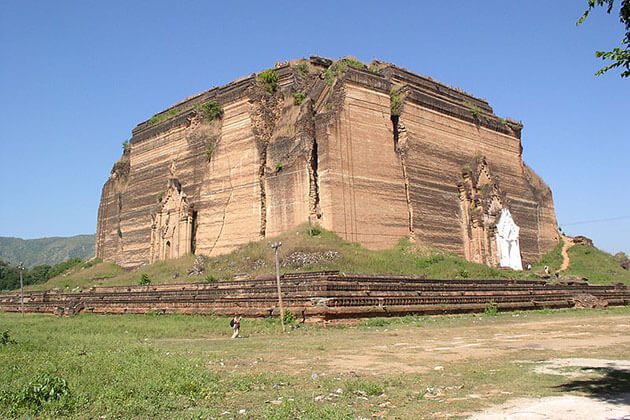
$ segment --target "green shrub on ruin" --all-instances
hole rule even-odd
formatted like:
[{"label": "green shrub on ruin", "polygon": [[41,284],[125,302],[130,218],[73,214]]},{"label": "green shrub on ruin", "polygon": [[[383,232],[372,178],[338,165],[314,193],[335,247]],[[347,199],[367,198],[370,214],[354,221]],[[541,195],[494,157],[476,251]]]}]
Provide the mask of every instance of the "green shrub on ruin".
[{"label": "green shrub on ruin", "polygon": [[306,97],[306,95],[302,92],[295,92],[293,95],[293,101],[294,105],[298,106],[301,105]]},{"label": "green shrub on ruin", "polygon": [[300,62],[296,67],[296,69],[299,75],[303,77],[304,77],[308,76],[309,72],[309,68],[307,63],[305,62]]},{"label": "green shrub on ruin", "polygon": [[283,170],[284,166],[284,164],[280,162],[277,162],[275,165],[275,172],[279,172]]},{"label": "green shrub on ruin", "polygon": [[329,85],[333,84],[337,78],[341,77],[347,71],[348,67],[359,69],[367,69],[367,66],[363,63],[353,58],[344,58],[337,61],[327,68],[324,73],[324,77],[326,81]]},{"label": "green shrub on ruin", "polygon": [[401,93],[400,95],[401,87],[399,86],[395,86],[391,89],[390,94],[390,112],[392,116],[398,116],[400,111],[401,100]]},{"label": "green shrub on ruin", "polygon": [[223,114],[223,110],[217,102],[213,100],[209,100],[209,101],[199,104],[194,108],[202,115],[202,117],[208,121],[213,121],[222,118]]},{"label": "green shrub on ruin", "polygon": [[473,118],[477,121],[479,120],[480,116],[480,109],[475,105],[471,105],[470,108],[470,112]]},{"label": "green shrub on ruin", "polygon": [[272,69],[268,69],[260,73],[257,77],[258,82],[263,86],[268,93],[273,94],[277,90],[279,86],[278,81],[279,81],[279,77],[276,71]]},{"label": "green shrub on ruin", "polygon": [[147,123],[149,124],[147,125],[155,125],[172,118],[178,115],[180,112],[177,108],[172,108],[165,112],[160,113],[156,114],[149,119]]}]

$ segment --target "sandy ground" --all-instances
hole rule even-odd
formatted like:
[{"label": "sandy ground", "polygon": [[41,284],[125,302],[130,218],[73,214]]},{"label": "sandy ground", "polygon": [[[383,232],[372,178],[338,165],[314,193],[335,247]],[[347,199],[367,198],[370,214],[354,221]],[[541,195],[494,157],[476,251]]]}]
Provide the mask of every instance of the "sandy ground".
[{"label": "sandy ground", "polygon": [[[630,392],[626,393],[619,393],[601,394],[597,396],[569,396],[521,399],[516,399],[478,414],[471,416],[469,420],[481,420],[500,419],[519,420],[523,419],[534,420],[556,420],[573,419],[577,420],[606,419],[630,419]],[[611,370],[630,373],[630,360],[617,360],[578,358],[568,358],[564,359],[552,359],[543,361],[533,370],[540,374],[560,375],[574,379],[585,378],[595,370]]]},{"label": "sandy ground", "polygon": [[[336,371],[341,372],[349,371],[376,374],[399,372],[404,373],[425,372],[455,360],[470,359],[482,359],[506,355],[522,350],[544,351],[548,350],[563,351],[625,345],[630,347],[630,316],[607,317],[605,324],[596,320],[589,322],[583,318],[552,320],[523,320],[507,325],[502,324],[490,325],[480,316],[477,328],[457,327],[445,329],[429,329],[415,330],[400,328],[393,331],[384,330],[381,336],[375,337],[377,341],[371,343],[363,338],[361,351],[345,346],[336,347],[334,341],[326,344],[327,353],[318,358],[319,363],[327,364]],[[299,358],[287,362],[299,365],[311,362],[311,360]],[[506,327],[512,332],[506,331]]]},{"label": "sandy ground", "polygon": [[630,419],[630,404],[617,404],[580,396],[562,396],[560,397],[548,397],[537,399],[517,399],[470,417],[470,420],[496,420],[500,419],[511,420],[566,420],[625,419]]}]

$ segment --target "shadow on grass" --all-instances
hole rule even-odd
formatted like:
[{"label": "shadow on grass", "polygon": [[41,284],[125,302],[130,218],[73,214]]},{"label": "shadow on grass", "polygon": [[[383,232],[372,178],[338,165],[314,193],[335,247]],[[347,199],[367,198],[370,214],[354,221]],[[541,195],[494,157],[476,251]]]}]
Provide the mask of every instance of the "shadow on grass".
[{"label": "shadow on grass", "polygon": [[585,367],[580,370],[589,378],[575,379],[555,387],[562,391],[577,391],[585,393],[600,400],[615,404],[630,404],[630,371],[611,368],[593,368]]}]

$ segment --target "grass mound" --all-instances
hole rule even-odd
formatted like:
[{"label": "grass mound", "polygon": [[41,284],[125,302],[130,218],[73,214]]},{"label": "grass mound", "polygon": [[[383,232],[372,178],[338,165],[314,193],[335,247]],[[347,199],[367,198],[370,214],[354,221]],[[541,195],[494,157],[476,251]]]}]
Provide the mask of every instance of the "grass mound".
[{"label": "grass mound", "polygon": [[630,270],[623,269],[615,257],[594,247],[578,244],[570,248],[568,252],[571,263],[565,274],[586,277],[591,284],[598,284],[619,283],[630,284]]},{"label": "grass mound", "polygon": [[[536,279],[546,264],[553,273],[562,263],[562,242],[533,266],[531,271],[520,272],[498,269],[470,262],[456,255],[431,247],[412,243],[404,238],[394,248],[385,250],[369,250],[358,244],[345,241],[333,233],[320,228],[310,229],[304,225],[276,237],[250,243],[228,254],[204,259],[204,274],[197,276],[188,276],[196,256],[190,255],[177,259],[156,262],[127,272],[113,263],[102,262],[82,264],[44,283],[32,286],[32,290],[59,288],[66,289],[96,285],[110,286],[139,284],[142,278],[148,278],[151,284],[231,280],[240,275],[255,276],[275,273],[275,267],[270,243],[277,241],[283,242],[279,252],[282,273],[330,270],[337,270],[349,273],[408,275],[423,275],[430,279]],[[622,269],[614,257],[595,248],[576,245],[569,251],[572,263],[566,275],[587,277],[592,283],[607,283],[622,282],[630,285],[630,272]]]}]

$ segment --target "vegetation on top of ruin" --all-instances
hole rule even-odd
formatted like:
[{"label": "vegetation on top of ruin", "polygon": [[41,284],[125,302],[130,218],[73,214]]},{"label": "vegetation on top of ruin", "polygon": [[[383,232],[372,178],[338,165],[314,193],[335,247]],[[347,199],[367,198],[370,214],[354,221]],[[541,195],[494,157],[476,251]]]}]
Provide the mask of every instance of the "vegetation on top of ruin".
[{"label": "vegetation on top of ruin", "polygon": [[394,85],[390,92],[390,111],[392,116],[398,116],[400,111],[400,107],[402,103],[401,92],[402,86],[398,85]]},{"label": "vegetation on top of ruin", "polygon": [[210,122],[211,121],[222,118],[223,114],[223,110],[217,102],[213,100],[210,100],[199,104],[195,106],[195,110],[200,113],[203,118]]},{"label": "vegetation on top of ruin", "polygon": [[469,109],[472,116],[475,121],[479,121],[480,117],[480,109],[475,105],[470,105]]},{"label": "vegetation on top of ruin", "polygon": [[278,81],[279,81],[279,77],[277,73],[274,69],[269,69],[262,72],[257,75],[257,80],[264,88],[268,93],[273,94],[277,90],[279,86]]},{"label": "vegetation on top of ruin", "polygon": [[309,74],[309,66],[307,62],[305,61],[300,61],[302,62],[298,63],[295,67],[299,75],[303,77],[307,77]]},{"label": "vegetation on top of ruin", "polygon": [[368,68],[367,65],[356,59],[351,57],[347,57],[339,60],[335,62],[327,68],[324,72],[324,77],[327,83],[330,85],[334,84],[335,80],[344,75],[348,68],[349,67],[360,69],[364,70]]},{"label": "vegetation on top of ruin", "polygon": [[[98,285],[113,286],[137,284],[138,278],[145,274],[156,284],[203,281],[206,277],[220,280],[230,280],[239,275],[246,274],[253,277],[274,272],[273,256],[269,243],[278,240],[284,244],[279,250],[282,273],[327,270],[337,270],[350,273],[407,275],[423,275],[427,278],[442,279],[536,279],[543,274],[543,267],[547,265],[552,273],[559,269],[562,263],[562,241],[538,262],[534,263],[531,271],[515,271],[499,269],[470,262],[454,254],[431,247],[412,243],[403,239],[393,249],[374,251],[344,240],[333,233],[317,226],[309,230],[308,225],[303,225],[276,237],[250,243],[228,254],[204,259],[204,271],[202,276],[187,276],[196,258],[193,254],[177,259],[162,261],[140,267],[128,272],[112,263],[104,262],[88,266],[78,265],[62,275],[29,287],[32,291],[56,288],[70,290],[74,288]],[[569,250],[571,265],[563,275],[588,278],[591,284],[630,283],[630,270],[623,270],[615,257],[595,248],[577,245]]]},{"label": "vegetation on top of ruin", "polygon": [[172,118],[180,114],[180,110],[176,108],[172,108],[164,112],[153,115],[147,122],[148,125],[155,125]]},{"label": "vegetation on top of ruin", "polygon": [[293,101],[294,105],[298,106],[302,104],[302,103],[306,97],[305,93],[303,92],[295,92],[293,95]]}]

